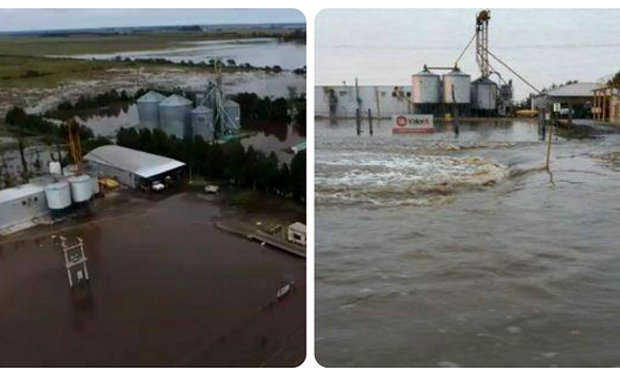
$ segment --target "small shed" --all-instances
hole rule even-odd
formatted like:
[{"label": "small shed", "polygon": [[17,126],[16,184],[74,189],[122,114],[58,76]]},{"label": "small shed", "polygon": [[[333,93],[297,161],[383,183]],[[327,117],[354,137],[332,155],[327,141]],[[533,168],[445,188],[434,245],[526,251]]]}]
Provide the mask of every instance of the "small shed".
[{"label": "small shed", "polygon": [[304,246],[306,246],[306,225],[299,222],[291,224],[288,228],[287,237],[288,241]]}]

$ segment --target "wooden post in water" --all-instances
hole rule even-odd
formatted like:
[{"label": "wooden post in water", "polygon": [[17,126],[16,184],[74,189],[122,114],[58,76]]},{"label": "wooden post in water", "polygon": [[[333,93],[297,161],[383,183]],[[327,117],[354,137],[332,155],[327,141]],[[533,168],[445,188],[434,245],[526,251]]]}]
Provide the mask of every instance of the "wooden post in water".
[{"label": "wooden post in water", "polygon": [[359,137],[361,134],[361,115],[359,107],[357,110],[356,108],[356,132]]},{"label": "wooden post in water", "polygon": [[370,108],[368,110],[369,131],[370,136],[374,135],[373,134],[373,125],[372,112]]},{"label": "wooden post in water", "polygon": [[550,170],[550,160],[551,150],[552,140],[553,130],[553,126],[550,122],[549,131],[548,142],[547,146],[546,161],[546,169],[549,170]]}]

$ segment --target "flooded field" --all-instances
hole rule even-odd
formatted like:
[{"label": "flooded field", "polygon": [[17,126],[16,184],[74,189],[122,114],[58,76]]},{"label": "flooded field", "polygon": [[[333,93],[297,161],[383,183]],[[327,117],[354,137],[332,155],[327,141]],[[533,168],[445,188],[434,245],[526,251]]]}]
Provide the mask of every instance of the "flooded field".
[{"label": "flooded field", "polygon": [[[212,224],[221,215],[219,207],[187,192],[154,202],[137,196],[122,197],[109,208],[87,221],[66,223],[54,229],[41,228],[8,238],[0,238],[0,365],[7,366],[295,366],[303,361],[305,350],[305,262],[294,256],[220,232]],[[72,243],[78,236],[84,239],[91,277],[90,296],[80,298],[70,292],[61,251],[51,240],[52,233],[64,235]],[[278,301],[275,294],[284,280],[292,280],[297,284],[294,292]]]},{"label": "flooded field", "polygon": [[575,140],[556,137],[553,147],[551,175],[544,170],[545,147],[536,124],[518,121],[504,123],[461,124],[458,132],[444,125],[433,135],[391,135],[390,124],[375,125],[375,136],[356,136],[353,122],[316,123],[316,349],[318,362],[326,366],[620,366],[620,321],[616,318],[620,307],[620,255],[617,244],[620,239],[615,223],[620,219],[620,166],[617,155],[620,136],[613,134],[593,139]]},{"label": "flooded field", "polygon": [[[305,140],[305,134],[302,129],[294,125],[284,123],[266,122],[252,124],[244,131],[248,133],[240,142],[246,147],[252,146],[255,149],[266,153],[275,152],[280,160],[289,162],[293,155],[286,150]],[[115,105],[95,110],[77,112],[71,116],[81,124],[93,130],[96,135],[113,138],[121,127],[129,128],[130,127],[140,128],[137,108],[136,104]]]},{"label": "flooded field", "polygon": [[237,65],[248,63],[255,67],[273,66],[278,65],[284,69],[291,70],[304,67],[306,63],[306,45],[302,43],[279,42],[276,38],[256,38],[254,39],[240,39],[194,42],[187,42],[185,47],[147,51],[125,52],[106,54],[73,55],[72,58],[87,59],[95,59],[112,60],[117,58],[146,59],[165,59],[177,63],[182,61],[198,63],[203,62],[207,63],[212,59],[218,58],[225,62],[230,59],[234,60]]}]

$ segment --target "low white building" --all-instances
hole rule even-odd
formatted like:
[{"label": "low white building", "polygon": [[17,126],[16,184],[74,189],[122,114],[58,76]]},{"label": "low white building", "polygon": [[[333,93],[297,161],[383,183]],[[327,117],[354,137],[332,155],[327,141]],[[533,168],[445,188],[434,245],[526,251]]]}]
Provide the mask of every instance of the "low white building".
[{"label": "low white building", "polygon": [[50,212],[48,208],[45,193],[43,186],[32,184],[27,184],[16,187],[0,190],[0,234],[7,234],[20,229],[24,229],[33,225],[36,219],[47,216]]},{"label": "low white building", "polygon": [[357,91],[355,86],[315,86],[315,116],[324,117],[329,117],[332,115],[338,118],[354,118],[358,107],[357,98],[359,94],[361,113],[362,117],[367,117],[369,108],[371,110],[373,117],[387,118],[395,115],[408,114],[414,114],[414,107],[408,99],[411,99],[411,86],[358,86]]},{"label": "low white building", "polygon": [[299,222],[291,224],[288,228],[287,237],[288,241],[304,246],[306,246],[306,225]]}]

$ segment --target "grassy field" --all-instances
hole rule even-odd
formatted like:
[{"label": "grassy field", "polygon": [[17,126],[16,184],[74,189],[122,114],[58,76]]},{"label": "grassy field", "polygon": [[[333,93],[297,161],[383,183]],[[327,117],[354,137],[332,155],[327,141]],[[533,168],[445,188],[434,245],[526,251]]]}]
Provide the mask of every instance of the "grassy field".
[{"label": "grassy field", "polygon": [[238,34],[210,36],[205,34],[191,33],[176,33],[174,34],[148,34],[126,35],[114,35],[108,36],[90,35],[63,37],[0,37],[0,55],[25,56],[65,55],[86,54],[100,54],[133,51],[139,51],[177,47],[181,47],[183,43],[221,39],[249,37],[245,35]]},{"label": "grassy field", "polygon": [[[100,36],[92,35],[61,37],[0,37],[0,87],[29,89],[34,88],[48,88],[55,87],[62,82],[74,80],[104,79],[108,69],[113,68],[137,68],[144,65],[149,71],[171,66],[166,65],[105,61],[90,61],[65,58],[49,58],[44,56],[52,55],[59,56],[79,54],[97,54],[132,51],[140,51],[176,47],[180,47],[186,42],[191,42],[220,39],[243,38],[251,36],[240,34],[219,34],[215,37],[204,34],[193,33],[177,34],[155,34]],[[207,72],[212,70],[208,68],[190,67],[182,67],[186,69],[202,69]]]}]

